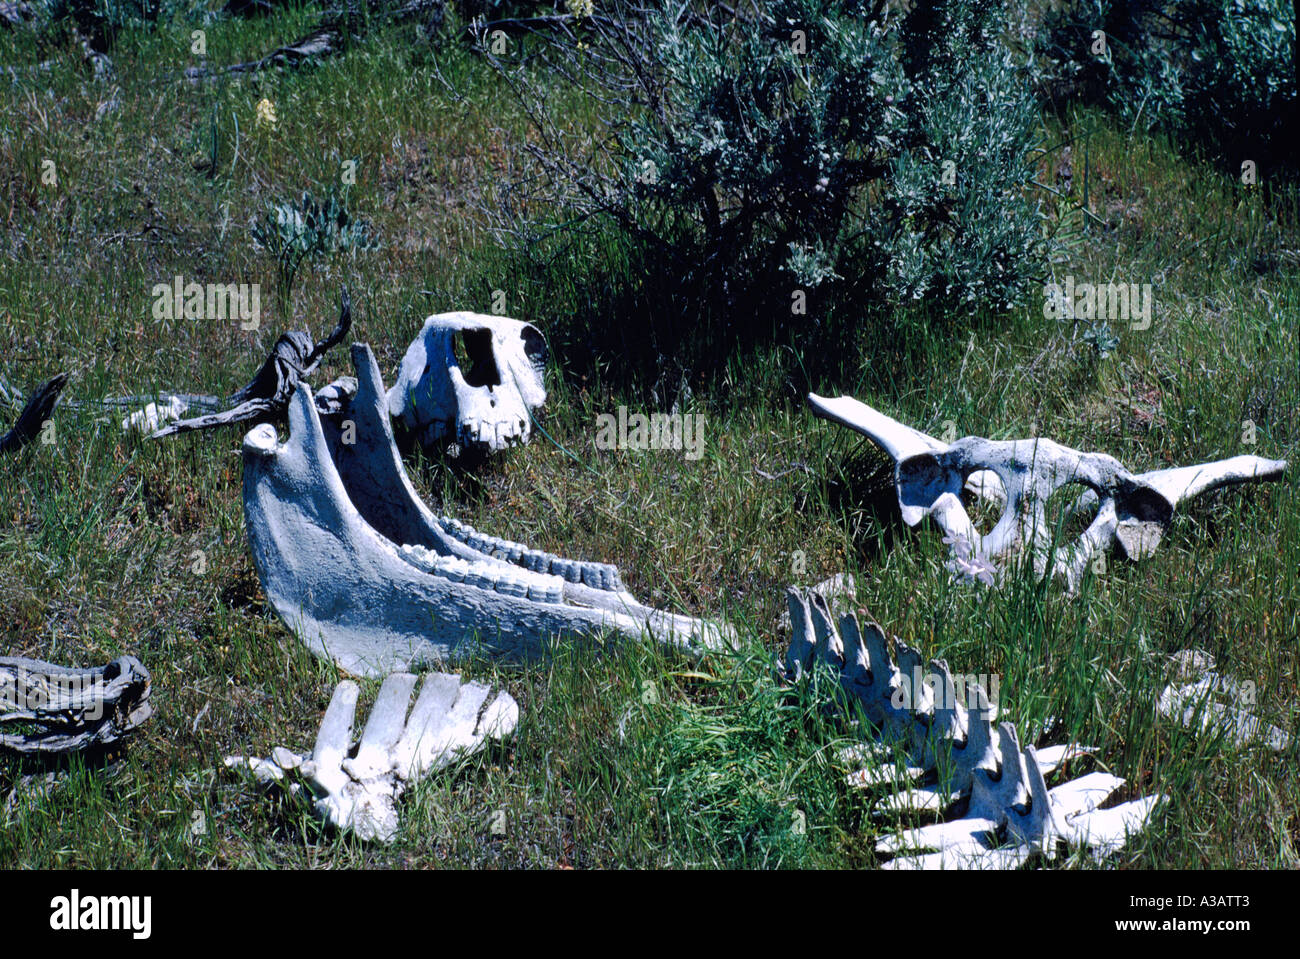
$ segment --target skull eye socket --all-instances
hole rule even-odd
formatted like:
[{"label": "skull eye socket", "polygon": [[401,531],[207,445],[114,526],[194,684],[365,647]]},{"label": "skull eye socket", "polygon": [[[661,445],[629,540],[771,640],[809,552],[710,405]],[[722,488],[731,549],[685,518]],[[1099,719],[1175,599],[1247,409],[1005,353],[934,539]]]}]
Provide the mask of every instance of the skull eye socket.
[{"label": "skull eye socket", "polygon": [[987,535],[997,524],[1001,518],[1005,509],[1006,494],[1004,486],[999,476],[991,470],[974,470],[965,477],[962,493],[962,500],[972,524],[981,536]]},{"label": "skull eye socket", "polygon": [[530,325],[524,327],[521,333],[524,352],[534,369],[541,375],[545,368],[548,352],[545,340],[540,331]]},{"label": "skull eye socket", "polygon": [[502,382],[492,345],[492,331],[488,329],[461,330],[460,335],[454,338],[454,347],[457,363],[468,386],[478,388],[499,386]]}]

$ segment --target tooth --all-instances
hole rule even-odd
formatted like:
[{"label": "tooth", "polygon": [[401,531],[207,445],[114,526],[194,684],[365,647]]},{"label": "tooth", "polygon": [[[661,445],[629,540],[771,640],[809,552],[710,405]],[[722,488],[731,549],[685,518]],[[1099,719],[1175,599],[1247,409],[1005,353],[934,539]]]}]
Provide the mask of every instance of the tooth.
[{"label": "tooth", "polygon": [[498,591],[502,592],[508,595],[519,597],[526,597],[528,593],[528,588],[525,582],[511,574],[507,572],[503,574],[498,584]]}]

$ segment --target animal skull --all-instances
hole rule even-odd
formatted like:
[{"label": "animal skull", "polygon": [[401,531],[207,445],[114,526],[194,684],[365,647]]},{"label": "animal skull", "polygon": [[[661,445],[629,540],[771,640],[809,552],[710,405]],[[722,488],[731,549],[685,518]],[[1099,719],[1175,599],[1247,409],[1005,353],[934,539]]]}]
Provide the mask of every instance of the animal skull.
[{"label": "animal skull", "polygon": [[[931,660],[922,683],[921,655],[896,637],[897,663],[890,657],[885,632],[869,619],[863,626],[852,612],[840,617],[837,630],[824,597],[815,591],[787,590],[792,637],[785,659],[785,679],[793,683],[813,669],[828,667],[860,714],[880,734],[874,741],[844,752],[840,757],[860,767],[849,776],[850,785],[889,793],[875,805],[878,817],[939,815],[939,822],[886,835],[875,844],[877,853],[894,857],[884,865],[888,869],[1016,868],[1036,856],[1053,860],[1063,843],[1100,854],[1116,851],[1147,822],[1164,797],[1147,796],[1102,811],[1097,808],[1125,781],[1097,771],[1048,790],[1044,777],[1067,761],[1094,751],[1076,744],[1022,749],[1015,728],[1005,721],[994,728],[995,709],[978,683],[964,683],[965,704],[958,698],[954,679],[945,661]],[[895,763],[896,750],[902,750],[904,764]],[[965,814],[952,818],[965,805]]]},{"label": "animal skull", "polygon": [[[531,324],[507,317],[461,312],[430,315],[403,358],[396,383],[388,394],[389,414],[411,432],[426,449],[453,442],[461,447],[496,453],[510,445],[526,443],[531,435],[530,411],[546,402],[544,374],[547,351],[543,335]],[[469,368],[463,369],[455,346],[461,343]]]},{"label": "animal skull", "polygon": [[[929,515],[941,527],[952,550],[954,571],[989,581],[1000,571],[993,562],[1027,546],[1040,576],[1049,566],[1073,593],[1093,558],[1116,546],[1131,560],[1141,559],[1153,553],[1180,502],[1221,486],[1252,480],[1280,478],[1288,463],[1243,455],[1212,463],[1133,474],[1107,454],[1080,452],[1043,438],[998,442],[969,436],[948,444],[902,424],[851,397],[825,398],[809,393],[808,403],[815,414],[867,435],[894,459],[894,485],[904,521],[914,527]],[[1055,548],[1047,513],[1049,496],[1071,483],[1083,487],[1065,515],[1087,515],[1095,508],[1095,517],[1073,543]],[[1000,519],[986,535],[977,530],[961,501],[963,489],[1002,508]]]},{"label": "animal skull", "polygon": [[689,650],[726,643],[735,635],[729,628],[643,606],[624,589],[617,569],[606,564],[576,561],[481,533],[455,519],[434,515],[415,493],[395,445],[378,367],[368,345],[352,344],[357,383],[339,380],[328,389],[327,414],[321,414],[310,386],[300,384],[289,405],[289,438],[281,444],[274,428],[266,424],[248,432],[243,444],[245,520],[252,555],[267,597],[287,625],[315,652],[357,675],[377,676],[425,662],[447,662],[477,648],[531,657],[544,652],[550,637],[615,637],[636,641],[645,635]]}]

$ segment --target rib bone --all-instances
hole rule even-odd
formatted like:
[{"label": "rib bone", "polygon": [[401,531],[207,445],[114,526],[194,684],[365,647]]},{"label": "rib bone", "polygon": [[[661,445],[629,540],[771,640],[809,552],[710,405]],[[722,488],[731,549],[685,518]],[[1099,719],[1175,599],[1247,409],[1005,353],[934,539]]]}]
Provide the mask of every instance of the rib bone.
[{"label": "rib bone", "polygon": [[[1041,750],[1021,746],[1013,725],[1004,722],[993,728],[994,709],[981,685],[965,682],[965,703],[956,694],[956,682],[945,662],[932,659],[925,679],[936,679],[934,692],[920,682],[921,656],[897,639],[898,666],[889,655],[884,630],[868,619],[864,626],[852,612],[840,617],[837,629],[821,595],[792,588],[786,592],[794,631],[785,658],[786,680],[795,681],[815,669],[829,667],[857,711],[878,731],[876,742],[841,754],[844,760],[867,763],[849,775],[851,785],[890,791],[876,806],[876,814],[925,814],[949,817],[938,822],[884,836],[876,845],[877,853],[892,856],[885,869],[1015,868],[1038,856],[1054,859],[1062,842],[1100,855],[1121,849],[1129,836],[1144,827],[1163,797],[1146,797],[1102,811],[1097,808],[1125,782],[1108,774],[1093,773],[1048,790],[1044,777],[1069,759],[1092,751],[1075,743]],[[901,750],[901,765],[891,762],[895,748]]]},{"label": "rib bone", "polygon": [[1226,743],[1237,748],[1262,745],[1276,752],[1285,752],[1291,747],[1291,737],[1286,731],[1260,719],[1238,704],[1253,702],[1253,694],[1247,695],[1244,686],[1233,677],[1213,672],[1213,658],[1201,651],[1187,650],[1174,659],[1181,660],[1180,675],[1163,689],[1157,704],[1160,715],[1177,720],[1183,727],[1214,735],[1222,735]]}]

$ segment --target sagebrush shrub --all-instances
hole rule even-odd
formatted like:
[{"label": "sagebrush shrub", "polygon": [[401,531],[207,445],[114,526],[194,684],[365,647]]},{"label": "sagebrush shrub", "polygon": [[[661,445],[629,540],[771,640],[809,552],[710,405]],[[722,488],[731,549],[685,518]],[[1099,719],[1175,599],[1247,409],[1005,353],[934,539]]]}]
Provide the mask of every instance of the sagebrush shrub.
[{"label": "sagebrush shrub", "polygon": [[533,242],[548,231],[537,223],[541,207],[567,225],[609,222],[669,264],[708,317],[736,317],[767,308],[790,319],[791,290],[817,291],[819,302],[912,302],[1002,308],[1015,301],[1042,263],[1041,215],[1030,191],[1037,109],[1029,84],[1000,35],[1006,0],[921,0],[906,13],[878,0],[780,0],[727,15],[686,11],[679,5],[596,4],[596,15],[540,40],[544,56],[604,103],[627,102],[628,108],[611,112],[599,143],[572,136],[558,106],[530,83],[528,69],[493,59],[525,101],[538,128],[540,170],[553,193],[518,197],[538,180],[518,185],[510,234]]},{"label": "sagebrush shrub", "polygon": [[[1164,129],[1235,164],[1250,158],[1264,165],[1296,165],[1285,149],[1286,127],[1294,123],[1296,98],[1295,47],[1295,10],[1291,0],[1079,0],[1049,11],[1043,18],[1038,65],[1043,79],[1061,89],[1067,99],[1108,103],[1133,124]],[[1105,34],[1105,53],[1095,54],[1095,30]]]},{"label": "sagebrush shrub", "polygon": [[269,253],[276,261],[281,293],[287,302],[291,293],[293,282],[302,263],[312,257],[323,257],[339,251],[378,250],[381,244],[370,222],[348,211],[345,197],[332,186],[320,201],[306,190],[299,201],[273,201],[251,225],[250,233],[255,245]]}]

